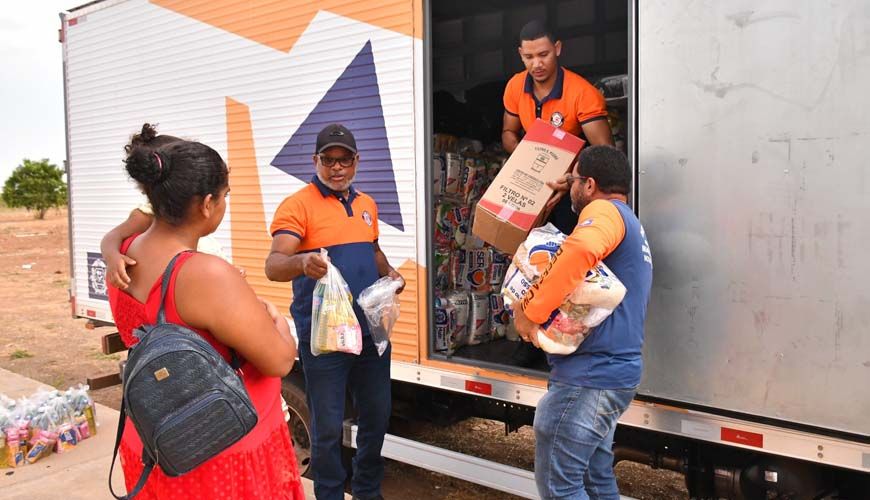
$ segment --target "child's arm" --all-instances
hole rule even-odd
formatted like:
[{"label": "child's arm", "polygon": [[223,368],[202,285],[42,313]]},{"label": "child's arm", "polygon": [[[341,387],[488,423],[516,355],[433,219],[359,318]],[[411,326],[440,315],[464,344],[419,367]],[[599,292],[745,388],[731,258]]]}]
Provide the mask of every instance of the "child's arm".
[{"label": "child's arm", "polygon": [[124,240],[132,235],[146,231],[150,226],[154,217],[137,209],[134,209],[126,220],[108,232],[101,241],[101,251],[107,266],[107,278],[112,285],[122,290],[127,289],[130,280],[125,267],[135,265],[136,261],[120,252],[120,248]]}]

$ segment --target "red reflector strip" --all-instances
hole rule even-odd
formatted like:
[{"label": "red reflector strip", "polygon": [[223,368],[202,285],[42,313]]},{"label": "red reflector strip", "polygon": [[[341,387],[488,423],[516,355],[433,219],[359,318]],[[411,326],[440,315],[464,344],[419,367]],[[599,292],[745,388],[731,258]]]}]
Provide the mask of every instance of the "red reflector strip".
[{"label": "red reflector strip", "polygon": [[763,448],[763,436],[762,434],[723,427],[721,429],[721,440],[739,444]]},{"label": "red reflector strip", "polygon": [[86,316],[92,317],[96,317],[96,312],[93,310],[86,310]]},{"label": "red reflector strip", "polygon": [[75,26],[78,22],[78,18],[73,18],[68,21],[68,26]]},{"label": "red reflector strip", "polygon": [[481,394],[488,395],[492,395],[492,388],[491,384],[473,381],[467,380],[465,382],[465,390]]}]

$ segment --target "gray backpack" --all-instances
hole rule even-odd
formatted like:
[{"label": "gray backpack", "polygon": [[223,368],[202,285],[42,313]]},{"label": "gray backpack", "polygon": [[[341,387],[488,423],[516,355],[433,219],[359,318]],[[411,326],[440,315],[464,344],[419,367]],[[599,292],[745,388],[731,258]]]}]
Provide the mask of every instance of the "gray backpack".
[{"label": "gray backpack", "polygon": [[[197,333],[185,327],[166,322],[164,300],[178,254],[169,263],[162,277],[161,300],[156,325],[142,325],[134,333],[141,341],[131,348],[123,373],[123,395],[113,459],[109,477],[110,492],[117,499],[132,498],[141,491],[155,464],[168,476],[175,477],[187,473],[237,442],[254,428],[259,418],[237,371],[241,364],[236,353],[232,350],[232,362],[228,364],[212,345]],[[126,415],[130,418],[142,442],[144,470],[132,491],[124,497],[117,496],[112,489],[111,476],[126,421]]]}]

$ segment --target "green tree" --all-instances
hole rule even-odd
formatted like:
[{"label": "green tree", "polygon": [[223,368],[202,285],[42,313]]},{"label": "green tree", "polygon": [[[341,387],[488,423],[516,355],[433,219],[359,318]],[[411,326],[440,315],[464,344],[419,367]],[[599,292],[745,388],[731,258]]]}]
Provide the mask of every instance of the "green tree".
[{"label": "green tree", "polygon": [[43,219],[47,210],[53,207],[65,206],[67,199],[67,187],[62,178],[63,172],[56,165],[49,163],[49,159],[43,159],[39,161],[24,159],[22,164],[17,167],[6,181],[2,193],[2,200],[10,207],[23,207],[29,210],[36,211],[36,218]]}]

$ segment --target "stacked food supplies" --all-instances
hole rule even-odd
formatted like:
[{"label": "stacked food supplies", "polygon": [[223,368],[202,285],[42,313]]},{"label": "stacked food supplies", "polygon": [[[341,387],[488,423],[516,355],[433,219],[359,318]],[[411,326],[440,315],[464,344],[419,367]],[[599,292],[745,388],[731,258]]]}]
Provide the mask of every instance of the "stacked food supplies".
[{"label": "stacked food supplies", "polygon": [[488,246],[471,234],[474,207],[505,162],[505,154],[498,152],[484,152],[477,141],[460,140],[452,136],[436,134],[433,161],[434,192],[436,203],[434,213],[435,242],[434,263],[435,267],[436,323],[435,350],[450,354],[463,345],[477,345],[505,335],[509,319],[500,290],[511,257]]},{"label": "stacked food supplies", "polygon": [[[536,335],[543,350],[555,354],[568,354],[575,351],[594,327],[604,321],[621,302],[626,292],[624,285],[602,261],[587,272],[583,282],[574,289],[552,313]],[[512,304],[522,299],[534,283],[538,281],[567,237],[550,223],[542,227],[532,230],[525,242],[518,249],[508,270],[502,289],[506,306],[509,310]]]},{"label": "stacked food supplies", "polygon": [[97,433],[94,401],[89,396],[87,386],[79,384],[64,391],[41,389],[29,397],[15,400],[0,394],[0,468],[13,468],[34,463],[52,453],[66,453],[74,449],[79,442]]}]

